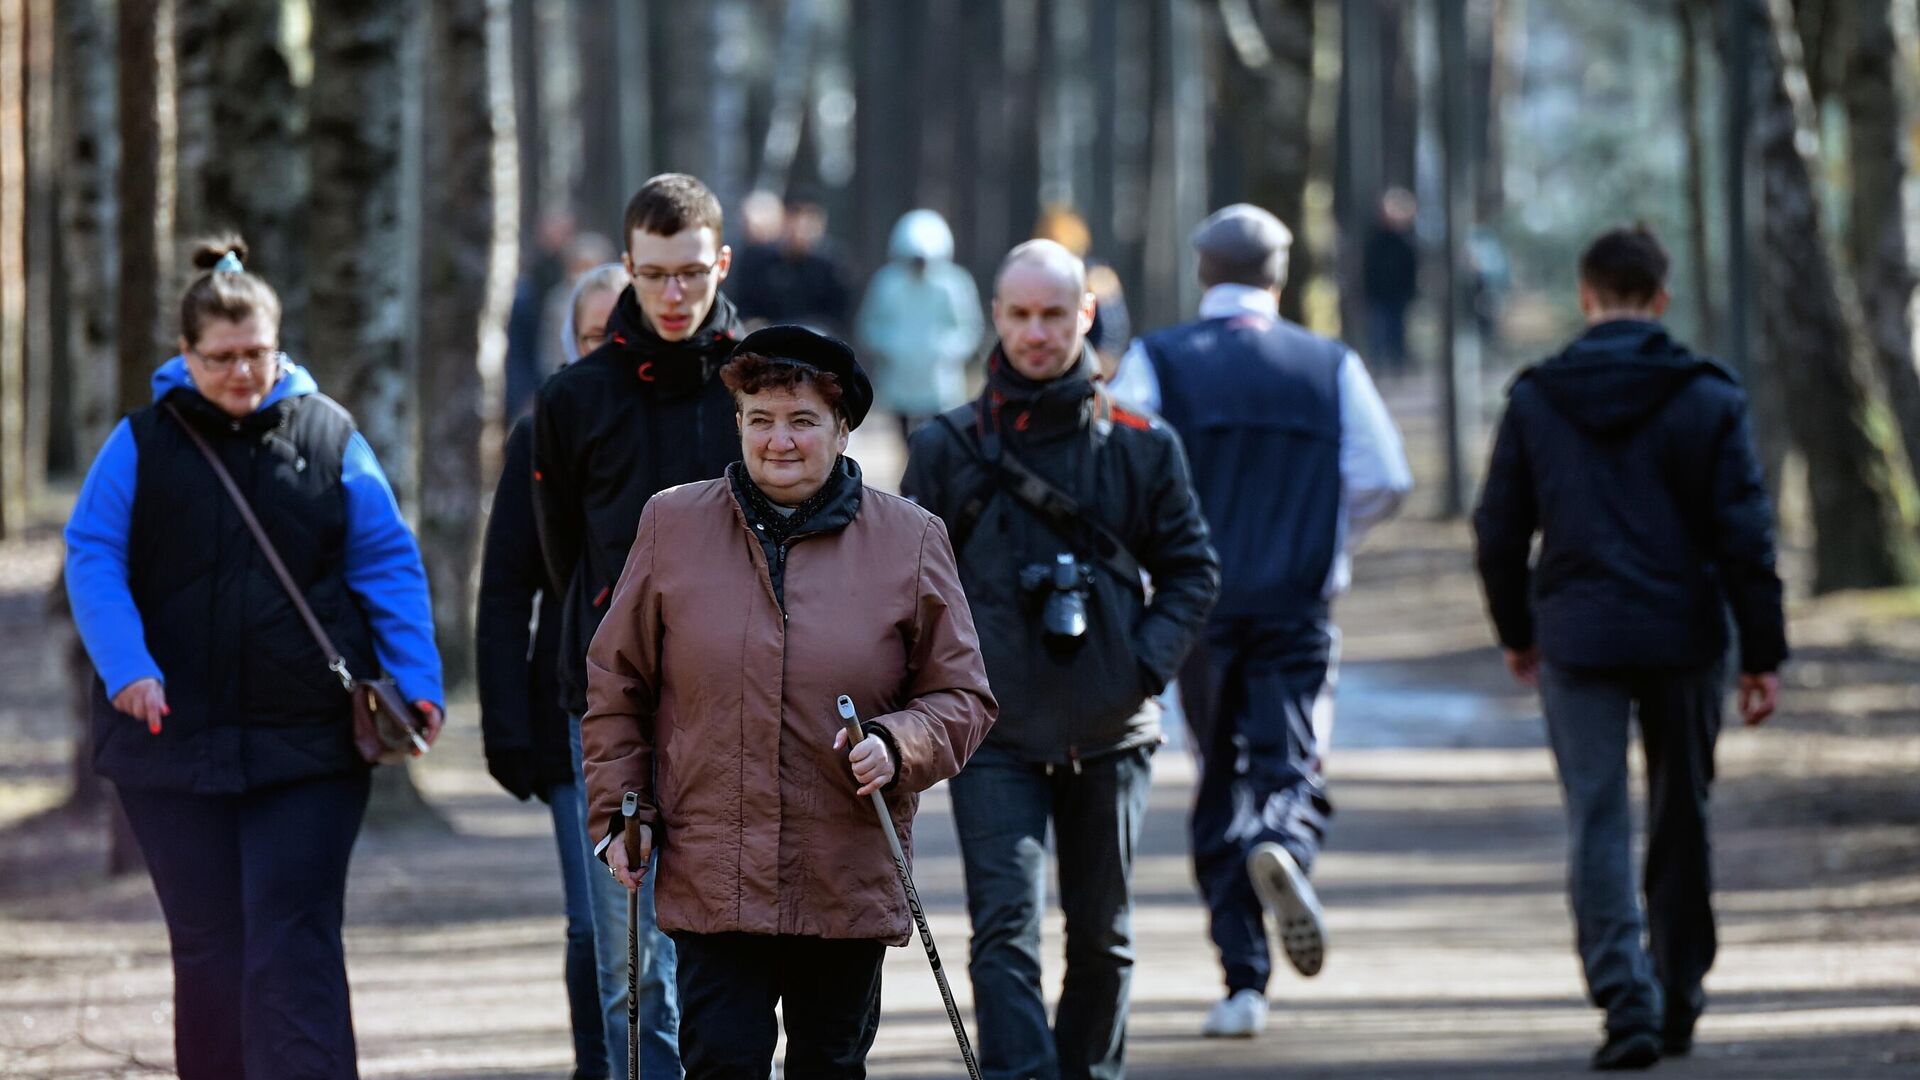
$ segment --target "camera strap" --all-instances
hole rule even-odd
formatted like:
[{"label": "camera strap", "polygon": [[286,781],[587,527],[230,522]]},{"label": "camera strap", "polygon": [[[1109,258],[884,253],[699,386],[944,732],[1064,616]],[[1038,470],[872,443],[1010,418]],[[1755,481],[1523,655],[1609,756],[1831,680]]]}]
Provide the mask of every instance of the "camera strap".
[{"label": "camera strap", "polygon": [[952,542],[957,553],[982,515],[995,489],[1005,492],[1069,544],[1081,550],[1075,554],[1088,555],[1136,593],[1144,593],[1141,566],[1120,537],[1086,511],[1077,500],[1040,475],[1005,448],[998,432],[986,432],[977,446],[948,416],[936,418],[989,474],[989,482],[966,499],[952,528]]}]

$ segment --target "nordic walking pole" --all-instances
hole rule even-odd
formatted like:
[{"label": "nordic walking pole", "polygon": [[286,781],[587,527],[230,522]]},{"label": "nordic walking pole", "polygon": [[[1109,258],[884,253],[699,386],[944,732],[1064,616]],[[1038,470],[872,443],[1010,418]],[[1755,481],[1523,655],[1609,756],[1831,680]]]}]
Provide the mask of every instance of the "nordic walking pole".
[{"label": "nordic walking pole", "polygon": [[[948,982],[891,816],[881,791],[875,790],[870,795],[879,817],[911,913],[915,921],[962,1055],[970,1080],[982,1080],[965,1027]],[[849,750],[865,737],[853,703],[849,696],[841,695],[837,701],[838,711],[849,739]],[[894,762],[897,771],[901,763]]]},{"label": "nordic walking pole", "polygon": [[[638,1014],[639,960],[638,923],[638,887],[628,891],[628,949],[629,957],[627,1018],[629,1023],[628,1050],[628,1080],[640,1080]],[[625,829],[631,830],[636,827],[633,820],[637,811],[638,794],[630,791],[624,794],[621,810]],[[635,875],[639,869],[629,865],[629,875]]]}]

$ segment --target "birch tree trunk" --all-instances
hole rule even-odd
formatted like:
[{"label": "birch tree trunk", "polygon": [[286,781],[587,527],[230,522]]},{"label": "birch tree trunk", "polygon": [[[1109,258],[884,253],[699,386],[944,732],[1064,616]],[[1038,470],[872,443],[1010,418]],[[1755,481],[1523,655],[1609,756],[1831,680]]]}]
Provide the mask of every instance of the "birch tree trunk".
[{"label": "birch tree trunk", "polygon": [[504,309],[506,268],[494,254],[514,233],[512,207],[516,198],[511,172],[501,176],[501,145],[511,145],[511,81],[493,77],[504,70],[506,0],[436,0],[429,8],[425,172],[435,180],[423,190],[423,219],[435,225],[423,235],[419,399],[432,403],[422,419],[420,542],[432,589],[435,623],[447,684],[462,684],[472,676],[473,604],[472,584],[481,513],[480,436],[484,417],[480,358],[483,351],[495,348]]},{"label": "birch tree trunk", "polygon": [[27,475],[25,317],[26,313],[25,221],[26,170],[25,165],[26,107],[25,53],[26,11],[22,3],[0,4],[0,537],[17,534],[26,526],[29,509]]},{"label": "birch tree trunk", "polygon": [[312,192],[308,239],[311,253],[310,351],[305,358],[323,390],[348,408],[379,459],[403,507],[411,507],[416,493],[414,439],[417,414],[409,352],[408,263],[412,252],[402,211],[406,96],[419,92],[406,67],[410,7],[373,0],[341,0],[314,22],[310,133]]},{"label": "birch tree trunk", "polygon": [[1817,146],[1812,107],[1790,0],[1769,0],[1768,94],[1756,117],[1755,135],[1760,155],[1764,216],[1759,282],[1763,345],[1768,363],[1793,406],[1787,412],[1791,432],[1807,464],[1815,538],[1815,591],[1900,585],[1914,581],[1920,565],[1911,528],[1901,517],[1896,493],[1908,480],[1895,452],[1878,437],[1868,417],[1869,393],[1843,309],[1837,274],[1823,225],[1812,150]]}]

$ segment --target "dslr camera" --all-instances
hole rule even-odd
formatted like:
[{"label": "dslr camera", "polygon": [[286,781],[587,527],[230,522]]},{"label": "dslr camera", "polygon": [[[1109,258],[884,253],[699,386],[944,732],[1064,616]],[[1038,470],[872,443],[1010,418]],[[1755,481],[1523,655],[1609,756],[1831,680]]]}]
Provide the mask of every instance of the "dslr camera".
[{"label": "dslr camera", "polygon": [[1094,568],[1063,551],[1052,561],[1029,564],[1020,570],[1021,593],[1040,598],[1042,627],[1047,644],[1055,649],[1069,650],[1081,644],[1088,627],[1086,598],[1094,579]]}]

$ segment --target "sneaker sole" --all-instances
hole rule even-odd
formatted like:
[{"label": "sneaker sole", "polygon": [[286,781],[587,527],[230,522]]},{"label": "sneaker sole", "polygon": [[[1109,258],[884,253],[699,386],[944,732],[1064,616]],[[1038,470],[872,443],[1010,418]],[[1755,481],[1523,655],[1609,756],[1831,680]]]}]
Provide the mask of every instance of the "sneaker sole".
[{"label": "sneaker sole", "polygon": [[1276,845],[1261,845],[1248,858],[1249,876],[1261,900],[1275,915],[1282,949],[1292,966],[1303,976],[1312,977],[1322,970],[1326,948],[1326,932],[1322,913],[1312,888],[1292,858]]}]

